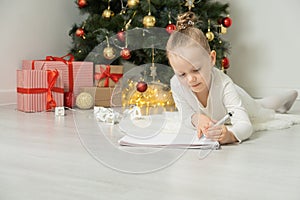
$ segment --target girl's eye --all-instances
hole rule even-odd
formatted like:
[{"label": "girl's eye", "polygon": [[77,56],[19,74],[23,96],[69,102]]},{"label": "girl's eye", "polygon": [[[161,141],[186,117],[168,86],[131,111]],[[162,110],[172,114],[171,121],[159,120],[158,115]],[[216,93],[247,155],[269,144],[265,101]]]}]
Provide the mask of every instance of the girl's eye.
[{"label": "girl's eye", "polygon": [[179,77],[183,77],[187,74],[183,73],[182,74],[178,74]]},{"label": "girl's eye", "polygon": [[200,68],[196,69],[194,69],[193,72],[198,72],[202,69]]}]

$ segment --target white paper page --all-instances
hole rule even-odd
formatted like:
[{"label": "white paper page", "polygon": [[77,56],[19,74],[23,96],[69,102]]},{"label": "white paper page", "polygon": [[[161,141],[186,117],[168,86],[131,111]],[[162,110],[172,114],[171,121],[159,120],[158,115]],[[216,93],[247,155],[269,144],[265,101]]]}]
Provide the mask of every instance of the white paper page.
[{"label": "white paper page", "polygon": [[165,113],[165,115],[153,115],[145,117],[145,119],[134,120],[126,119],[121,121],[119,125],[120,130],[126,135],[118,141],[120,145],[129,146],[137,146],[162,147],[185,148],[196,148],[211,149],[209,148],[218,149],[219,147],[219,143],[215,141],[212,141],[203,137],[200,139],[197,138],[197,134],[194,129],[188,128],[181,124],[179,119],[177,115],[179,113]]},{"label": "white paper page", "polygon": [[120,139],[119,142],[120,145],[131,146],[140,146],[147,147],[145,146],[154,147],[164,147],[183,148],[206,148],[204,149],[211,148],[218,149],[219,147],[219,142],[210,140],[203,137],[199,139],[196,137],[196,133],[193,137],[192,135],[187,133],[186,135],[180,134],[182,135],[166,133],[160,133],[162,134],[157,134],[156,136],[149,138],[144,138],[142,139],[136,138],[129,136],[125,136]]}]

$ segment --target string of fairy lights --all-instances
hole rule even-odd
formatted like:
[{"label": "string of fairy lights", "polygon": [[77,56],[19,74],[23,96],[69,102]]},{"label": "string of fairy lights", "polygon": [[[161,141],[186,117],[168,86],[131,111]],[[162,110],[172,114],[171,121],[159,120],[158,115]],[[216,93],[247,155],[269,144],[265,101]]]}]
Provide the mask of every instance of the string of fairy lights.
[{"label": "string of fairy lights", "polygon": [[[159,107],[168,108],[174,111],[175,105],[171,91],[168,85],[161,83],[159,79],[157,79],[157,68],[154,63],[155,49],[152,47],[152,62],[150,68],[150,73],[151,81],[146,82],[145,78],[147,75],[147,69],[144,73],[144,77],[141,77],[139,81],[135,81],[128,79],[127,83],[127,87],[122,90],[122,106],[125,107],[135,105],[141,108],[147,108],[151,107],[155,108]],[[131,58],[131,53],[128,47],[128,43],[126,35],[126,31],[130,28],[133,19],[136,13],[134,12],[127,22],[124,23],[124,27],[117,33],[117,38],[125,43],[124,47],[121,47],[120,55],[122,59],[127,60]],[[151,0],[147,0],[148,4],[148,13],[143,17],[142,21],[144,28],[149,28],[154,27],[156,23],[156,19],[151,12]],[[218,34],[224,34],[227,32],[227,28],[231,26],[232,22],[231,17],[227,16],[218,21]],[[113,46],[110,45],[108,37],[106,37],[107,46],[103,49],[103,56],[110,61],[116,57],[116,52]],[[119,14],[125,14],[127,8],[135,8],[140,2],[140,0],[127,0],[127,4],[123,6],[123,0],[121,0],[122,7]],[[109,19],[115,16],[115,13],[112,11],[110,6],[111,0],[107,0],[107,8],[102,13],[102,17]],[[212,24],[209,18],[206,36],[209,42],[215,39],[215,35],[211,28]],[[171,12],[168,15],[169,22],[165,28],[170,35],[176,29],[176,25],[171,22]],[[195,6],[195,0],[185,0],[184,6],[186,6],[190,12]],[[76,29],[76,36],[85,39],[85,35],[84,26]],[[225,55],[222,60],[222,70],[226,70],[230,66],[228,58]],[[77,3],[80,9],[88,6],[88,0],[78,0]]]}]

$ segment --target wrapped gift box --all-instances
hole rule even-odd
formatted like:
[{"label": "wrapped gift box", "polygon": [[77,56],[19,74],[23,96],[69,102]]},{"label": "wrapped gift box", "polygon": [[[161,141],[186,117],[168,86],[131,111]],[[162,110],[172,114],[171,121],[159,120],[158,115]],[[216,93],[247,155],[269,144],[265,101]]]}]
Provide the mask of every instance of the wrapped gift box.
[{"label": "wrapped gift box", "polygon": [[[87,92],[91,94],[94,98],[94,105],[97,106],[107,107],[116,106],[122,106],[121,103],[122,98],[121,94],[122,94],[121,92],[117,92],[116,89],[109,87],[84,87],[80,89],[83,92]],[[114,95],[113,97],[111,96]]]},{"label": "wrapped gift box", "polygon": [[35,112],[48,111],[52,110],[56,107],[60,107],[63,106],[64,100],[64,92],[62,76],[62,72],[58,70],[17,70],[17,109],[24,112]]},{"label": "wrapped gift box", "polygon": [[123,75],[123,66],[121,65],[95,65],[95,73],[94,78],[95,86],[98,87],[115,87],[116,84]]},{"label": "wrapped gift box", "polygon": [[66,56],[62,57],[53,57],[49,56],[44,60],[23,60],[22,69],[35,69],[39,70],[44,69],[42,70],[49,69],[51,70],[56,69],[63,71],[63,78],[62,76],[64,86],[65,96],[65,106],[69,107],[73,107],[75,98],[80,92],[80,87],[89,87],[93,86],[93,62],[79,62],[73,61],[73,56],[69,60],[65,60]]}]

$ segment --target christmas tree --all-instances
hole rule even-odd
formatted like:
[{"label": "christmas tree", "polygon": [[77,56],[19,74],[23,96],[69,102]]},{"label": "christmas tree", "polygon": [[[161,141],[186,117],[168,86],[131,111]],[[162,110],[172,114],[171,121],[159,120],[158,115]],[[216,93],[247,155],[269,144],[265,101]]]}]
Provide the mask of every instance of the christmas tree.
[{"label": "christmas tree", "polygon": [[[85,20],[79,24],[74,24],[69,33],[73,40],[73,45],[69,52],[74,55],[76,60],[80,61],[84,60],[93,62],[96,64],[124,64],[124,62],[129,62],[135,65],[142,65],[148,63],[159,63],[164,65],[168,65],[164,47],[171,32],[176,29],[175,25],[178,14],[188,11],[194,12],[198,17],[200,22],[195,25],[205,33],[212,49],[217,52],[217,61],[216,66],[221,69],[226,70],[229,66],[229,59],[226,57],[229,51],[229,43],[222,38],[222,34],[226,34],[226,30],[231,24],[231,20],[228,15],[228,11],[229,5],[211,0],[167,0],[163,1],[159,0],[77,0],[76,3],[81,13],[87,16]],[[168,77],[165,79],[170,79],[170,76],[163,74]],[[158,72],[158,78],[162,73]]]},{"label": "christmas tree", "polygon": [[111,99],[111,107],[120,108],[131,108],[132,105],[137,106],[141,109],[144,114],[157,113],[162,109],[172,111],[176,107],[172,96],[172,92],[169,86],[169,82],[174,73],[169,64],[166,55],[165,47],[169,37],[176,28],[176,21],[179,14],[189,11],[194,12],[197,16],[199,21],[194,25],[201,29],[205,34],[212,50],[216,50],[217,56],[216,67],[225,71],[229,66],[229,59],[226,57],[229,50],[229,43],[222,38],[222,34],[225,34],[227,29],[232,23],[228,15],[228,11],[229,5],[211,0],[167,0],[163,1],[159,0],[75,0],[80,11],[86,18],[79,24],[75,24],[69,33],[73,40],[73,45],[69,52],[79,61],[90,61],[95,64],[116,65],[123,65],[125,74],[114,89]]}]

